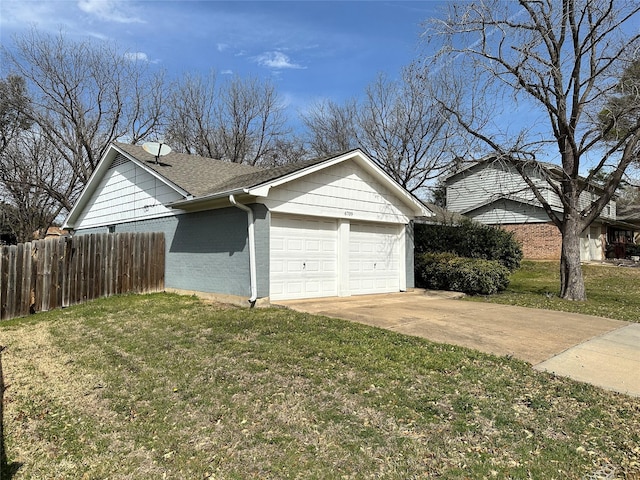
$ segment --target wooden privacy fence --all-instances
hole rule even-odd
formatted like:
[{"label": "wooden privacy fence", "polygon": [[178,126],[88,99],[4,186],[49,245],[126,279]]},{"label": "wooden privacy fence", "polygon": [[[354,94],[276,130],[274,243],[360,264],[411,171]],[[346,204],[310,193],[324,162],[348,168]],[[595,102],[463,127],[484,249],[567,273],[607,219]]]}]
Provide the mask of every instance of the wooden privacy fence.
[{"label": "wooden privacy fence", "polygon": [[162,291],[164,287],[165,242],[163,233],[105,233],[41,240],[22,244],[0,247],[0,319],[3,320],[81,303],[96,298],[131,292],[140,293]]}]

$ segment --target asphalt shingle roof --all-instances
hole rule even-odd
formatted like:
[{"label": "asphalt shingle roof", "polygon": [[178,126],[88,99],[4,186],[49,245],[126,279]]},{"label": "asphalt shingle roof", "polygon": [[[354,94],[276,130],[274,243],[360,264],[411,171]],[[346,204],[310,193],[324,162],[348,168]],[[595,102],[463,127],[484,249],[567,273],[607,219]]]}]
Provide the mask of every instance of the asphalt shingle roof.
[{"label": "asphalt shingle roof", "polygon": [[217,186],[227,184],[239,176],[264,171],[260,168],[226,161],[216,160],[195,155],[173,152],[159,158],[159,163],[156,163],[156,157],[146,152],[141,146],[121,143],[115,143],[116,146],[141,162],[174,184],[196,197],[202,196],[214,191],[221,191]]},{"label": "asphalt shingle roof", "polygon": [[206,196],[257,186],[314,165],[319,164],[335,156],[328,156],[306,161],[293,163],[271,168],[264,168],[207,158],[199,156],[173,152],[159,158],[159,164],[154,156],[148,153],[140,146],[121,143],[115,143],[116,146],[146,165],[174,184],[196,197]]}]

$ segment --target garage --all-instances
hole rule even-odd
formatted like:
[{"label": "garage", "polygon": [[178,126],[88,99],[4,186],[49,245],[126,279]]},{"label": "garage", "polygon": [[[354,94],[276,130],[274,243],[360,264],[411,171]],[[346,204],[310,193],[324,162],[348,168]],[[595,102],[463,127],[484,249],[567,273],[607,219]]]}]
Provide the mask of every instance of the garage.
[{"label": "garage", "polygon": [[165,288],[182,293],[202,293],[225,302],[257,306],[280,300],[359,295],[403,291],[414,287],[412,223],[415,218],[433,215],[422,203],[400,185],[359,148],[334,155],[265,168],[212,159],[171,151],[159,162],[144,146],[115,143],[108,148],[64,224],[79,235],[112,231],[146,231],[163,233],[165,237]]},{"label": "garage", "polygon": [[270,268],[270,300],[297,299],[319,297],[357,295],[376,293],[396,292],[401,290],[401,278],[402,226],[373,223],[351,223],[345,220],[281,215],[273,215],[271,221],[270,246],[271,253]]},{"label": "garage", "polygon": [[349,251],[349,290],[352,295],[378,293],[396,292],[400,290],[400,243],[399,226],[389,225],[352,223],[350,228]]}]

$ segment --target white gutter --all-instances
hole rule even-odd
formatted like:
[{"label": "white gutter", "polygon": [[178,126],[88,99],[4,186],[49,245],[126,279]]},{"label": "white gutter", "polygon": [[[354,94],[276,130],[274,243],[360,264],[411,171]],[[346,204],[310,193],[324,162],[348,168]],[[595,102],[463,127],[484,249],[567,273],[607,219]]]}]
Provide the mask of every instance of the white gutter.
[{"label": "white gutter", "polygon": [[257,275],[255,253],[255,237],[254,218],[252,210],[245,205],[237,202],[233,194],[228,196],[230,203],[238,208],[247,212],[248,222],[249,259],[250,265],[250,276],[251,296],[248,301],[253,305],[257,299]]}]

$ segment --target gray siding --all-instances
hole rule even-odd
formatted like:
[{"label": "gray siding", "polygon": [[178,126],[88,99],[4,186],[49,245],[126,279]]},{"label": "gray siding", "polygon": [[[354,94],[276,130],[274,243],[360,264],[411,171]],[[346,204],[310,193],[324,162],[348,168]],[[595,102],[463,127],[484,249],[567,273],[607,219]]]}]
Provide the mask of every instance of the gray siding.
[{"label": "gray siding", "polygon": [[511,166],[500,164],[490,164],[473,167],[466,171],[447,179],[446,200],[447,209],[454,212],[463,212],[493,200],[503,195],[512,195],[527,201],[533,201],[535,197],[517,171]]},{"label": "gray siding", "polygon": [[[549,220],[540,216],[541,207],[535,207],[540,204],[531,190],[513,166],[497,162],[492,164],[475,166],[446,180],[446,194],[447,210],[455,212],[464,212],[478,221],[487,224],[540,222]],[[530,178],[536,185],[542,195],[551,206],[560,210],[564,209],[561,200],[544,179],[534,172],[529,171]],[[520,200],[520,206],[523,202],[535,205],[528,210],[521,207],[516,207],[517,202],[510,202],[508,208],[515,207],[514,211],[504,210],[503,196]],[[581,194],[579,207],[584,208],[597,199],[598,195],[590,191],[586,191]],[[601,218],[615,219],[616,211],[615,201],[611,201],[601,214]],[[482,206],[492,202],[496,204],[492,212]],[[531,216],[526,216],[531,212]]]},{"label": "gray siding", "polygon": [[414,224],[412,222],[406,225],[405,240],[405,265],[406,285],[407,289],[414,288],[415,286],[415,278],[414,255]]},{"label": "gray siding", "polygon": [[509,200],[501,199],[468,213],[467,216],[478,222],[489,225],[517,224],[526,223],[546,223],[550,221],[548,215],[542,208]]},{"label": "gray siding", "polygon": [[270,222],[270,213],[265,205],[261,204],[253,204],[249,205],[254,213],[255,240],[255,244],[257,263],[257,290],[259,298],[268,297],[270,293]]},{"label": "gray siding", "polygon": [[[165,280],[166,287],[187,290],[243,296],[249,297],[251,293],[246,212],[234,207],[186,214],[157,219],[129,222],[116,225],[115,232],[164,232],[167,249]],[[266,208],[261,205],[251,205],[256,213],[256,255],[261,262],[257,265],[258,277],[258,297],[268,296],[268,225]],[[108,231],[106,227],[80,230],[76,234],[85,234]]]}]

